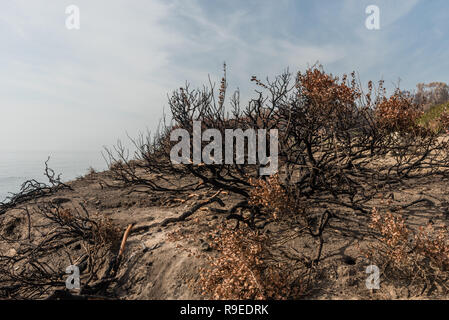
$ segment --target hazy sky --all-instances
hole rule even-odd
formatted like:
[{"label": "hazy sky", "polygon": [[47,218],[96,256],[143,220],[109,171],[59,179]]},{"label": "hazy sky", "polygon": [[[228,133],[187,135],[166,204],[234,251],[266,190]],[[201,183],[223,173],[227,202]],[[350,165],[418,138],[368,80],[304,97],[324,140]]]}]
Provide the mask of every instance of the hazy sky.
[{"label": "hazy sky", "polygon": [[[449,2],[445,0],[401,0],[369,1],[353,0],[305,1],[293,0],[275,1],[247,0],[204,1],[134,0],[70,0],[1,0],[0,21],[0,150],[26,150],[52,149],[95,150],[112,144],[127,132],[132,136],[147,128],[154,129],[166,106],[167,94],[188,81],[197,87],[206,82],[209,73],[218,83],[224,60],[228,65],[229,89],[240,88],[245,96],[253,89],[249,80],[253,74],[262,77],[276,75],[288,67],[292,70],[303,69],[319,60],[327,71],[337,74],[357,70],[362,81],[384,79],[389,86],[401,78],[402,87],[412,90],[417,82],[449,81],[449,21]],[[67,6],[74,4],[80,8],[81,30],[68,30],[65,25]],[[367,30],[365,9],[370,3],[380,7],[380,30]]]}]

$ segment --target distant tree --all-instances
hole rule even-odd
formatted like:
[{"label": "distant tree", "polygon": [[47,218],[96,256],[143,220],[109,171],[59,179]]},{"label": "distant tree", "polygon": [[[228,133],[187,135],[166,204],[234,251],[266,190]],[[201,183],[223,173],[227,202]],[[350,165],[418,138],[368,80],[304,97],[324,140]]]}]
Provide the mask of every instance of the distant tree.
[{"label": "distant tree", "polygon": [[415,102],[424,106],[424,110],[428,110],[431,106],[440,104],[449,101],[449,87],[446,83],[442,82],[433,82],[428,84],[421,83],[417,84],[417,91],[415,95]]}]

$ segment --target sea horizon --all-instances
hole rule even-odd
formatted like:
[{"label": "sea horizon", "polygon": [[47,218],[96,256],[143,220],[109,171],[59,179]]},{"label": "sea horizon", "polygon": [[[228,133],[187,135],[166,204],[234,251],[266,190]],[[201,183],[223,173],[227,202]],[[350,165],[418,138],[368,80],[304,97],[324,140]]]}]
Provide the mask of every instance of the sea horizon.
[{"label": "sea horizon", "polygon": [[77,178],[86,174],[91,167],[97,171],[103,171],[107,169],[107,164],[102,155],[102,151],[86,150],[80,151],[58,150],[37,151],[25,150],[11,150],[9,151],[2,151],[0,158],[0,202],[13,193],[17,193],[24,182],[28,180],[33,179],[43,183],[48,183],[48,178],[44,175],[45,167],[45,162],[50,157],[48,164],[49,168],[55,171],[56,175],[61,174],[62,181],[67,182]]}]

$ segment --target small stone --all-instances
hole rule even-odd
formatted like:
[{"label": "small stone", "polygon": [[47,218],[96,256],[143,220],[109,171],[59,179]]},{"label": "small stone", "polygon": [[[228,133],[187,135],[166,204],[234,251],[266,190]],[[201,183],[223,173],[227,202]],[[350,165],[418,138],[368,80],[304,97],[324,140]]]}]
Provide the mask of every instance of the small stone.
[{"label": "small stone", "polygon": [[210,246],[207,242],[203,242],[201,246],[201,250],[205,252],[211,251],[211,247]]}]

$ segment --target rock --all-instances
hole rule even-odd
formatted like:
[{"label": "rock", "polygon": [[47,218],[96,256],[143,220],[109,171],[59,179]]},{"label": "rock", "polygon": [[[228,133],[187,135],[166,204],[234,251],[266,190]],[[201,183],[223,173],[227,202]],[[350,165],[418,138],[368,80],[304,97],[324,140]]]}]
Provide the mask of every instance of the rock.
[{"label": "rock", "polygon": [[201,245],[201,250],[205,252],[211,251],[212,248],[211,247],[207,242],[203,242]]},{"label": "rock", "polygon": [[149,251],[151,251],[159,248],[164,244],[163,240],[162,242],[157,243],[153,245],[149,245],[145,244],[146,249],[144,250]]}]

